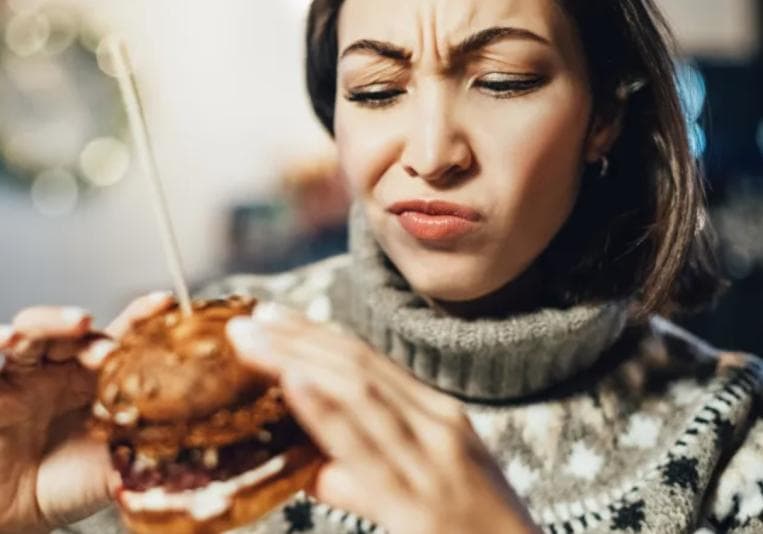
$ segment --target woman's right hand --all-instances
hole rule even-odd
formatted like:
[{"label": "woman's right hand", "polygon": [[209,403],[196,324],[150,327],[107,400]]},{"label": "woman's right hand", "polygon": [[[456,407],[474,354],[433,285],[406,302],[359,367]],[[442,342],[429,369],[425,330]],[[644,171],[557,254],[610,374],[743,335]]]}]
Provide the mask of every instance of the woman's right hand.
[{"label": "woman's right hand", "polygon": [[88,437],[85,427],[94,393],[97,369],[105,358],[116,346],[116,342],[135,321],[149,317],[169,307],[173,301],[171,294],[162,292],[135,299],[103,333],[91,330],[92,319],[88,313],[78,308],[37,307],[22,310],[8,326],[0,325],[0,533],[28,533],[45,532],[88,516],[108,504],[119,481],[118,474],[112,470],[106,445]]}]

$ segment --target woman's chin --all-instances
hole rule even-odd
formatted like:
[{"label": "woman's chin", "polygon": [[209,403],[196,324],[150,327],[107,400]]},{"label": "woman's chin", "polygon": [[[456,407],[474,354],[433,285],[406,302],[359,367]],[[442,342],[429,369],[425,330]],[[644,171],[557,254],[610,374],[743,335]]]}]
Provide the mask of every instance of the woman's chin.
[{"label": "woman's chin", "polygon": [[457,253],[422,249],[412,250],[399,246],[393,241],[389,247],[382,239],[382,248],[413,290],[418,294],[433,300],[452,303],[473,301],[494,293],[521,275],[527,266],[507,261],[503,257],[499,259],[483,248]]},{"label": "woman's chin", "polygon": [[465,272],[463,275],[435,276],[429,275],[415,276],[411,277],[404,275],[415,292],[420,295],[436,301],[457,303],[477,300],[491,293],[501,287],[501,282],[493,285],[475,283],[475,278]]}]

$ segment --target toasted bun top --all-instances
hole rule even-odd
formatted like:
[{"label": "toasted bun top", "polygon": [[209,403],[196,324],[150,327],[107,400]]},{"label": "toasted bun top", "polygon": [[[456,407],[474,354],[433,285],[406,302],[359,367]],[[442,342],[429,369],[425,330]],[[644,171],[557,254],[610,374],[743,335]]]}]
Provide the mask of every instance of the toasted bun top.
[{"label": "toasted bun top", "polygon": [[240,364],[225,336],[225,325],[233,316],[250,314],[255,304],[255,300],[232,296],[229,300],[194,302],[192,316],[186,318],[177,307],[162,314],[137,323],[121,341],[118,349],[107,357],[100,372],[97,395],[104,412],[118,425],[131,426],[142,420],[153,422],[178,421],[206,417],[218,410],[258,396],[273,384],[272,379],[252,372]]}]

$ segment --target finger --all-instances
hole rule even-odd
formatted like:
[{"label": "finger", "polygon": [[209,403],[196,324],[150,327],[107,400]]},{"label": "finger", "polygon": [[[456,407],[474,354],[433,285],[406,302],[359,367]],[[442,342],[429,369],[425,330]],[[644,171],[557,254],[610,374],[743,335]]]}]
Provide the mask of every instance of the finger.
[{"label": "finger", "polygon": [[[8,360],[19,366],[31,367],[36,366],[44,361],[55,363],[62,363],[84,355],[86,359],[87,367],[91,369],[97,369],[98,365],[90,363],[102,354],[97,343],[101,342],[109,344],[112,350],[117,346],[114,342],[94,334],[77,339],[36,339],[24,338],[15,343],[13,349],[8,351]],[[97,350],[92,350],[94,345]]]},{"label": "finger", "polygon": [[0,352],[8,348],[9,348],[15,337],[15,332],[11,325],[0,325]]},{"label": "finger", "polygon": [[56,416],[89,407],[93,401],[98,377],[72,362],[59,365],[51,366],[52,375],[50,380],[55,380],[59,388],[54,412]]},{"label": "finger", "polygon": [[41,306],[26,309],[20,312],[13,320],[13,328],[18,335],[32,339],[45,338],[64,338],[79,337],[83,335],[89,330],[92,320],[88,312],[78,307],[55,307]]},{"label": "finger", "polygon": [[278,378],[282,372],[284,362],[268,356],[272,349],[265,333],[252,320],[245,317],[233,317],[226,325],[226,336],[238,357],[247,365],[257,371],[265,373]]},{"label": "finger", "polygon": [[17,341],[11,350],[7,351],[7,359],[9,363],[23,367],[36,367],[44,358],[50,343],[48,339],[42,338],[36,339],[25,337]]},{"label": "finger", "polygon": [[[364,346],[347,342],[345,338],[333,332],[325,332],[319,327],[310,323],[300,323],[290,319],[278,319],[268,311],[262,313],[269,318],[265,320],[240,317],[231,320],[228,324],[227,332],[229,340],[243,363],[258,370],[279,376],[290,366],[308,363],[332,369],[337,373],[352,376],[369,369],[378,372],[374,361],[361,361],[357,353],[367,350]],[[400,369],[393,369],[392,374],[380,371],[391,385],[400,381],[400,377],[393,374],[406,373]],[[266,304],[261,306],[269,311],[277,309]],[[282,317],[280,310],[272,312]]]},{"label": "finger", "polygon": [[0,325],[0,372],[1,374],[7,362],[6,356],[4,352],[9,347],[14,336],[14,331],[10,325]]},{"label": "finger", "polygon": [[362,486],[357,483],[351,469],[341,462],[336,460],[332,460],[323,464],[319,470],[311,486],[306,489],[307,493],[315,498],[332,506],[345,509],[353,502],[353,497]]},{"label": "finger", "polygon": [[272,302],[268,302],[255,307],[251,316],[261,323],[284,334],[311,346],[321,346],[325,348],[320,357],[327,365],[342,366],[349,372],[349,366],[358,365],[372,369],[375,374],[385,377],[386,381],[396,388],[396,397],[403,396],[435,415],[447,417],[461,410],[461,404],[457,399],[424,384],[414,377],[412,373],[387,357],[373,357],[372,351],[358,339],[309,320],[305,315],[291,308]]},{"label": "finger", "polygon": [[270,323],[295,321],[299,321],[304,318],[303,314],[293,308],[272,301],[268,301],[256,305],[252,310],[251,316],[255,319]]},{"label": "finger", "polygon": [[9,374],[8,379],[0,382],[0,413],[4,413],[0,426],[7,427],[32,419],[43,426],[58,415],[89,406],[94,396],[96,378],[94,374],[71,362],[55,364],[21,373],[13,372]]},{"label": "finger", "polygon": [[[425,452],[432,447],[437,447],[436,438],[433,443],[430,434],[458,434],[465,419],[460,404],[454,399],[438,399],[440,405],[436,407],[430,402],[428,408],[415,400],[416,390],[429,388],[409,377],[392,363],[389,367],[372,365],[381,358],[374,355],[352,357],[353,351],[368,350],[329,331],[321,341],[322,328],[306,324],[300,329],[275,323],[268,324],[264,329],[260,322],[238,319],[231,329],[234,346],[244,361],[259,369],[267,367],[275,375],[300,375],[308,377],[314,388],[355,418],[372,441],[382,450],[389,453],[389,463],[398,466],[399,472],[404,473],[410,484],[425,491],[429,489],[430,477],[427,471],[430,458]],[[413,429],[430,428],[435,429],[418,439]],[[407,391],[399,386],[406,380],[412,381],[413,388]],[[320,426],[321,417],[315,418]],[[327,441],[325,447],[333,446]],[[336,359],[336,354],[344,354]]]},{"label": "finger", "polygon": [[283,381],[284,396],[293,414],[303,429],[309,433],[319,447],[329,456],[346,461],[353,461],[362,451],[371,449],[375,446],[363,433],[359,432],[357,427],[347,414],[343,417],[338,416],[339,409],[337,405],[321,395],[318,395],[316,390],[305,384],[304,380],[295,373]]},{"label": "finger", "polygon": [[[343,374],[356,374],[362,371],[377,376],[387,389],[389,398],[413,406],[445,421],[452,421],[460,417],[462,406],[458,400],[423,383],[414,377],[411,372],[386,357],[378,355],[364,343],[353,337],[308,320],[305,316],[289,308],[273,303],[265,303],[254,309],[255,325],[250,336],[258,346],[242,352],[241,357],[253,365],[265,364],[263,357],[268,353],[266,343],[269,335],[278,334],[294,343],[298,354],[303,357],[313,357],[319,359],[321,365],[332,367]],[[240,333],[243,337],[246,333],[242,325]],[[257,326],[264,327],[264,331],[256,330]]]},{"label": "finger", "polygon": [[119,344],[109,339],[99,339],[89,344],[87,348],[78,353],[78,361],[85,367],[94,371],[98,370],[109,355],[118,348]]},{"label": "finger", "polygon": [[[429,410],[413,399],[415,393],[408,393],[399,387],[401,382],[409,379],[401,369],[373,365],[380,357],[373,355],[351,357],[354,351],[364,350],[368,355],[368,349],[329,332],[323,340],[316,341],[325,332],[319,327],[307,325],[298,332],[291,328],[272,325],[263,330],[259,325],[240,321],[241,328],[247,327],[257,361],[270,362],[276,373],[286,374],[284,386],[288,390],[288,375],[308,377],[311,386],[353,418],[377,449],[384,452],[385,463],[395,469],[409,486],[429,494],[433,492],[431,472],[433,460],[428,450],[437,447],[440,435],[453,442],[461,433],[462,411],[456,400],[446,399],[450,404],[448,412],[430,406]],[[342,437],[329,434],[324,438],[324,446],[331,450],[338,446],[330,440]],[[315,432],[320,433],[324,415],[315,413],[317,425]],[[425,385],[411,380],[415,389],[429,389]],[[433,429],[420,434],[416,429]],[[343,357],[335,358],[336,354],[344,352]]]},{"label": "finger", "polygon": [[84,349],[91,344],[91,340],[85,339],[67,339],[63,340],[55,340],[51,341],[44,356],[46,360],[56,363],[59,363],[73,359]]},{"label": "finger", "polygon": [[361,481],[346,464],[338,461],[330,461],[323,465],[318,472],[312,487],[308,488],[307,492],[316,499],[332,507],[352,512],[373,522],[378,522],[373,509],[380,505],[378,495],[369,495],[369,486]]},{"label": "finger", "polygon": [[[265,329],[259,322],[237,317],[228,324],[228,333],[235,350],[243,362],[260,371],[265,371],[277,377],[292,372],[299,372],[311,378],[315,386],[351,411],[357,412],[361,405],[357,400],[362,396],[375,395],[379,399],[369,399],[375,402],[381,399],[382,408],[408,416],[437,417],[423,409],[413,396],[400,387],[400,382],[408,378],[402,370],[394,369],[385,373],[368,360],[381,359],[374,356],[358,361],[360,357],[353,358],[350,352],[360,350],[357,346],[350,347],[340,339],[331,337],[321,340],[314,334],[307,333],[300,335],[287,327],[281,328],[277,325],[268,325]],[[405,423],[401,421],[395,437],[406,434]],[[334,353],[345,353],[345,358],[334,358]],[[416,388],[425,388],[424,384],[416,383]]]},{"label": "finger", "polygon": [[136,322],[153,316],[171,307],[174,302],[173,294],[168,291],[157,291],[138,298],[132,301],[109,325],[104,331],[113,338],[118,339],[125,335]]},{"label": "finger", "polygon": [[[50,524],[69,524],[90,515],[108,504],[113,493],[115,473],[112,468],[106,444],[90,437],[83,423],[86,418],[85,414],[74,414],[53,423],[52,433],[58,434],[58,438],[49,445],[49,449],[37,472],[37,485],[39,489],[37,500],[41,512]],[[71,492],[72,474],[76,474],[78,491]]]},{"label": "finger", "polygon": [[[310,391],[314,401],[302,400],[306,407],[303,414],[303,423],[312,429],[311,434],[320,435],[321,442],[330,456],[354,463],[363,463],[369,461],[369,454],[382,459],[385,465],[394,472],[397,479],[406,486],[426,492],[431,492],[431,461],[426,444],[422,443],[416,429],[443,426],[442,422],[413,407],[403,407],[386,396],[383,388],[376,383],[363,377],[353,377],[335,373],[325,368],[301,365],[298,371],[288,371],[282,383],[287,401],[291,400],[295,412],[304,408],[299,404],[301,392],[305,390]],[[352,448],[348,451],[354,458],[348,457],[344,449],[344,437],[340,432],[327,430],[326,421],[332,414],[323,412],[333,412],[338,417],[347,418],[364,437],[370,446],[365,448]],[[323,404],[324,411],[316,409]]]},{"label": "finger", "polygon": [[383,487],[396,494],[404,488],[405,482],[396,465],[389,461],[384,451],[370,438],[357,418],[316,389],[299,373],[290,373],[284,380],[284,396],[293,414],[304,430],[308,432],[317,444],[327,455],[348,465],[364,482],[374,487]]}]

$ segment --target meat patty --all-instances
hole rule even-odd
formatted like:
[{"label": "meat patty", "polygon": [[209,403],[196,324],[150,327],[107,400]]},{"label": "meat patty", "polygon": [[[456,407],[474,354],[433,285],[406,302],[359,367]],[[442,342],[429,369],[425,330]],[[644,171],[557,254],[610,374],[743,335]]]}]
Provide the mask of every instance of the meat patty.
[{"label": "meat patty", "polygon": [[260,435],[219,448],[212,446],[180,449],[174,457],[158,459],[137,451],[127,442],[118,442],[111,445],[112,463],[121,474],[124,488],[131,491],[145,491],[154,487],[162,486],[165,490],[173,492],[199,488],[213,481],[223,481],[255,468],[273,457],[298,444],[307,442],[307,438],[292,419],[283,419],[276,423],[264,425],[261,429]]},{"label": "meat patty", "polygon": [[135,451],[154,458],[165,458],[174,456],[182,449],[221,447],[267,432],[266,427],[290,417],[280,387],[271,387],[264,395],[243,405],[219,410],[208,417],[186,421],[182,420],[169,423],[155,423],[143,421],[132,427],[119,425],[108,419],[97,419],[92,422],[93,432],[113,443],[129,442]]}]

